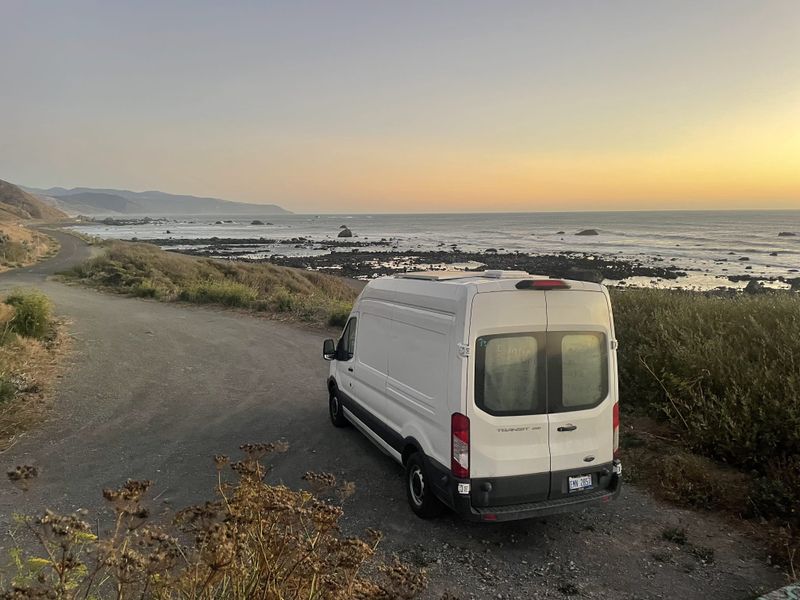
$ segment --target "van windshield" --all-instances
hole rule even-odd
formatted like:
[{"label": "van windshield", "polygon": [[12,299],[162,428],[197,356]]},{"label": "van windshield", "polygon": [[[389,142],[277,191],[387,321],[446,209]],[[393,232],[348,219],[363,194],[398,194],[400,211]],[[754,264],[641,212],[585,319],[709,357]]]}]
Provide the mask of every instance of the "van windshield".
[{"label": "van windshield", "polygon": [[538,332],[481,336],[476,339],[475,402],[478,407],[491,415],[502,416],[529,415],[584,410],[599,405],[608,396],[608,363],[606,335],[596,332]]}]

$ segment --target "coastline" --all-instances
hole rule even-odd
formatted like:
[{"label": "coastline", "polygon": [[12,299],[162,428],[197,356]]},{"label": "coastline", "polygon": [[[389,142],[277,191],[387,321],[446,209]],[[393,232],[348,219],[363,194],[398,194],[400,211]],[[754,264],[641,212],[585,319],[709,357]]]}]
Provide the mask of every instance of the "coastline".
[{"label": "coastline", "polygon": [[[668,260],[662,257],[644,257],[640,260],[628,257],[606,256],[596,253],[562,251],[555,253],[502,252],[492,249],[485,251],[467,251],[456,248],[433,250],[412,250],[393,247],[391,240],[315,239],[300,237],[284,239],[250,238],[169,238],[135,239],[130,241],[152,244],[168,251],[200,257],[233,260],[251,263],[267,263],[362,280],[416,270],[439,270],[449,268],[471,271],[490,269],[520,270],[538,275],[596,282],[618,287],[652,287],[701,291],[732,291],[745,289],[752,280],[760,287],[800,291],[800,271],[790,268],[786,275],[767,275],[746,267],[751,273],[711,273],[695,268],[681,268],[676,259]],[[278,244],[292,247],[298,254],[292,255],[276,253],[265,256],[264,247]]]}]

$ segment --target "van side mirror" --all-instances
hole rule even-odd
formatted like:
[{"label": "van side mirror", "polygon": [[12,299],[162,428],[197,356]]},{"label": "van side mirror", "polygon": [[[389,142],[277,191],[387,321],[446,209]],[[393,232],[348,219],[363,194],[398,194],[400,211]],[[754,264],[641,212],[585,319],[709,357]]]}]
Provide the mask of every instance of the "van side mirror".
[{"label": "van side mirror", "polygon": [[336,359],[336,348],[335,341],[329,338],[324,340],[323,345],[323,358],[327,361],[331,361]]}]

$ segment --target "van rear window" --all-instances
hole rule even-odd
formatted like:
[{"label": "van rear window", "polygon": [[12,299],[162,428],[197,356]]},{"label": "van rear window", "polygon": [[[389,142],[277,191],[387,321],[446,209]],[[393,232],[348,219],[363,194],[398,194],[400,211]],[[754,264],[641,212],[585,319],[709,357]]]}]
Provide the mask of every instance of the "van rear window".
[{"label": "van rear window", "polygon": [[478,337],[476,341],[475,402],[480,409],[494,416],[513,416],[565,412],[589,409],[601,403],[608,396],[608,357],[606,336],[598,332],[542,332],[532,333],[491,335]]},{"label": "van rear window", "polygon": [[475,399],[478,406],[489,414],[503,416],[530,414],[544,414],[546,410],[545,353],[544,334],[486,335],[477,339],[477,362]]},{"label": "van rear window", "polygon": [[561,405],[565,411],[590,407],[595,405],[607,395],[607,368],[604,335],[592,333],[566,333],[561,336],[560,344],[561,364]]}]

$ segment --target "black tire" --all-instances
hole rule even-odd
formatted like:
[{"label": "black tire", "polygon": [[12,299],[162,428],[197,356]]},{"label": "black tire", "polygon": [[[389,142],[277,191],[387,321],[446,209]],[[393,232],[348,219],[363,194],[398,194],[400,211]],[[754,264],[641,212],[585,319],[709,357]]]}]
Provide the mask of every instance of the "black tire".
[{"label": "black tire", "polygon": [[405,484],[408,503],[414,513],[425,520],[441,515],[445,507],[435,495],[429,481],[424,458],[422,454],[418,452],[410,456],[406,461]]},{"label": "black tire", "polygon": [[340,428],[348,426],[349,423],[343,413],[342,405],[338,395],[338,390],[334,387],[330,389],[329,400],[329,415],[333,425]]}]

